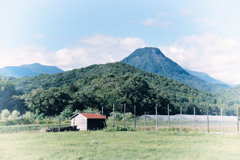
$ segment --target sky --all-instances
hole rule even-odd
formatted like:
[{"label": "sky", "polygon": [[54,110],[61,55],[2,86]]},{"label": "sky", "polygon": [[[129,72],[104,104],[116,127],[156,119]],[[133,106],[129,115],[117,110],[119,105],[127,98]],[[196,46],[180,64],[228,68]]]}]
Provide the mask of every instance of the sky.
[{"label": "sky", "polygon": [[119,61],[131,54],[135,49],[145,47],[157,47],[168,57],[183,67],[188,69],[207,73],[211,76],[224,82],[234,84],[240,84],[240,23],[239,19],[240,11],[238,6],[240,6],[240,1],[236,0],[203,0],[199,1],[187,0],[123,0],[119,1],[109,0],[10,0],[0,0],[0,68],[7,66],[16,66],[24,64],[39,63],[46,65],[57,66],[64,70],[68,70],[85,67],[94,64],[101,64]]}]

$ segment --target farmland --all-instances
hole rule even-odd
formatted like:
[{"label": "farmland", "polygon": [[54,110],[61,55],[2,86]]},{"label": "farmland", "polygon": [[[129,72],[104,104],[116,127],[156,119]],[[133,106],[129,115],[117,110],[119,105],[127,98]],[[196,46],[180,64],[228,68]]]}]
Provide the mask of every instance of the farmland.
[{"label": "farmland", "polygon": [[0,134],[0,159],[16,160],[17,159],[63,159],[61,160],[70,159],[90,159],[88,160],[97,159],[162,159],[166,160],[175,159],[175,160],[182,159],[193,159],[198,160],[209,159],[214,160],[239,159],[240,153],[239,147],[240,141],[240,134],[221,135],[200,133],[198,132],[180,132],[176,130],[170,130],[162,129],[157,131],[140,131],[118,132],[94,131],[72,132],[43,133],[34,131],[32,132],[25,132],[5,134]]}]

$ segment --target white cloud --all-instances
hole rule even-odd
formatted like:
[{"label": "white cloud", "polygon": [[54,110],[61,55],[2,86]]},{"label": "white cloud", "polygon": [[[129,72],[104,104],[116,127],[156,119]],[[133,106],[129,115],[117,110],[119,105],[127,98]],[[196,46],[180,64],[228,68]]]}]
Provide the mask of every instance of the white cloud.
[{"label": "white cloud", "polygon": [[163,12],[159,12],[156,17],[152,18],[144,19],[146,20],[141,21],[141,24],[146,26],[158,28],[168,28],[170,24],[171,25],[172,23],[168,20],[166,20],[167,14]]},{"label": "white cloud", "polygon": [[207,28],[215,26],[217,23],[217,21],[215,19],[211,18],[200,18],[196,19],[193,21],[199,23],[199,27],[200,29],[203,28]]},{"label": "white cloud", "polygon": [[14,49],[0,50],[0,67],[9,66],[16,66],[24,64],[29,64],[37,62],[42,64],[49,65],[54,65],[66,70],[77,68],[85,67],[89,65],[96,64],[103,64],[103,63],[120,61],[127,56],[137,48],[146,46],[145,42],[142,39],[133,37],[119,38],[109,36],[101,35],[96,35],[84,38],[80,40],[77,46],[64,48],[60,50],[53,52],[49,51],[42,47],[34,46],[30,46],[24,45]]},{"label": "white cloud", "polygon": [[45,38],[45,36],[46,35],[42,34],[39,33],[35,35],[37,38]]},{"label": "white cloud", "polygon": [[153,18],[148,18],[150,19],[147,19],[143,21],[142,22],[143,25],[149,26],[153,26],[156,22]]},{"label": "white cloud", "polygon": [[180,13],[186,16],[192,15],[193,11],[192,9],[188,8],[184,8],[180,10]]},{"label": "white cloud", "polygon": [[200,35],[187,36],[180,39],[172,44],[168,46],[160,47],[163,51],[165,55],[175,61],[183,67],[192,70],[208,73],[212,76],[220,80],[227,82],[227,83],[240,84],[240,65],[239,61],[240,57],[239,50],[240,52],[240,42],[234,39],[225,39],[219,36],[208,33]]}]

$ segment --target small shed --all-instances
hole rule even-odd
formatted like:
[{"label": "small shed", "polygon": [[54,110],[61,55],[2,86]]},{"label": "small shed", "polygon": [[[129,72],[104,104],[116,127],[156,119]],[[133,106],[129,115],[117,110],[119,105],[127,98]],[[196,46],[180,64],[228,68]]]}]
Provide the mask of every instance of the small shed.
[{"label": "small shed", "polygon": [[106,123],[105,121],[106,117],[98,113],[77,113],[71,117],[70,118],[71,122],[71,126],[77,126],[77,129],[81,130],[79,131],[86,130],[95,130],[102,129],[106,127]]}]

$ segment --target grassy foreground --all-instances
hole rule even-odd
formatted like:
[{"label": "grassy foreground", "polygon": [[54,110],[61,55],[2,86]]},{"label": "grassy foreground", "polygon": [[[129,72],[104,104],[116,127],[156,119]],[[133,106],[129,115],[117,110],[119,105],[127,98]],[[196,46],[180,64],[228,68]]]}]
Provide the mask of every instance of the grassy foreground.
[{"label": "grassy foreground", "polygon": [[167,131],[161,130],[159,131],[142,131],[116,132],[94,131],[49,133],[29,132],[22,133],[0,134],[0,159],[3,160],[29,160],[52,159],[60,160],[60,159],[64,160],[69,159],[73,160],[86,159],[92,160],[93,159],[99,160],[116,159],[149,159],[176,160],[181,159],[188,160],[205,160],[209,159],[213,160],[240,159],[240,151],[239,147],[240,141],[240,135],[236,134],[232,135],[221,135],[197,133],[182,133],[178,131]]}]

